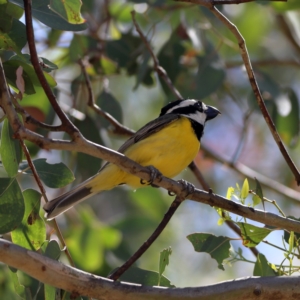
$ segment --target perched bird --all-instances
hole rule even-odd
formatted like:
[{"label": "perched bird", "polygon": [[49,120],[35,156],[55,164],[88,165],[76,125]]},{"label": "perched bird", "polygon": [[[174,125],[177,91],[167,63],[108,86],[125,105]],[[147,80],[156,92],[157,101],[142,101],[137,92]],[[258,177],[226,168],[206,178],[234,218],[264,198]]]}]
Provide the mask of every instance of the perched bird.
[{"label": "perched bird", "polygon": [[[200,147],[200,140],[203,134],[206,121],[213,119],[220,113],[216,108],[206,105],[202,102],[196,100],[188,99],[186,100],[178,100],[170,103],[163,107],[159,117],[145,125],[123,144],[118,151],[143,166],[152,166],[165,176],[171,178],[177,175],[189,165],[195,157]],[[108,190],[122,184],[126,184],[134,188],[138,188],[143,186],[143,182],[137,177],[122,170],[117,166],[111,163],[106,163],[95,176],[88,179],[70,191],[46,203],[43,208],[46,212],[46,218],[50,220],[67,210],[76,204],[101,191]]]}]

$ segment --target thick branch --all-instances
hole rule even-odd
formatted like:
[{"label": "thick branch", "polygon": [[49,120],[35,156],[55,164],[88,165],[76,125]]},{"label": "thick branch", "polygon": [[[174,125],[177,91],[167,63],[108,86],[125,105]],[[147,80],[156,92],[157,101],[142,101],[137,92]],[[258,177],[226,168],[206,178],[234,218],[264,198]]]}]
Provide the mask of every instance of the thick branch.
[{"label": "thick branch", "polygon": [[257,300],[262,300],[279,299],[283,300],[292,299],[298,299],[300,296],[299,277],[273,277],[251,278],[223,282],[213,285],[203,287],[187,288],[174,288],[170,289],[159,287],[151,287],[134,284],[118,282],[114,282],[105,278],[87,273],[65,265],[35,252],[25,249],[0,238],[0,261],[8,265],[24,272],[44,283],[69,291],[75,295],[83,295],[104,300],[135,300],[146,299],[159,300],[178,299],[185,300],[196,299],[200,300],[219,299],[236,300],[238,294],[238,299]]}]

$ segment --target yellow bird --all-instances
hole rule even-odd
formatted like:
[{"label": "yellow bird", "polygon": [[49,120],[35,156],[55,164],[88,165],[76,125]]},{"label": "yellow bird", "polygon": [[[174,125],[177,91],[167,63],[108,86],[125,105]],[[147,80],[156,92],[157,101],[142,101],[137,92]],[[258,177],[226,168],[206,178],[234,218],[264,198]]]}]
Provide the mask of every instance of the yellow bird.
[{"label": "yellow bird", "polygon": [[[170,103],[163,107],[159,117],[145,125],[123,144],[118,151],[143,166],[153,166],[165,176],[171,178],[177,175],[183,170],[192,162],[199,150],[200,146],[200,140],[203,134],[206,121],[213,119],[220,113],[216,108],[204,104],[203,102],[191,99],[179,100]],[[95,176],[88,179],[70,191],[46,203],[43,208],[46,212],[46,218],[50,220],[67,210],[76,204],[101,191],[109,190],[119,185],[126,184],[136,189],[143,186],[141,179],[122,170],[117,166],[111,163],[106,163]]]}]

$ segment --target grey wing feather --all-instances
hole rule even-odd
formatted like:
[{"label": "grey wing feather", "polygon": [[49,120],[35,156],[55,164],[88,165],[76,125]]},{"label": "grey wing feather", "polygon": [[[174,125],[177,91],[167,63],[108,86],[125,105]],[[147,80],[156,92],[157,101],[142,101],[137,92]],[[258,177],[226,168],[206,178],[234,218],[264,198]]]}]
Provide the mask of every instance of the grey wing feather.
[{"label": "grey wing feather", "polygon": [[[135,134],[126,141],[118,150],[118,152],[123,153],[132,145],[143,139],[147,138],[150,135],[155,133],[160,130],[166,126],[170,123],[180,118],[180,116],[175,114],[168,114],[157,118],[152,121],[151,121],[138,130]],[[101,169],[102,169],[109,163],[105,163]]]}]

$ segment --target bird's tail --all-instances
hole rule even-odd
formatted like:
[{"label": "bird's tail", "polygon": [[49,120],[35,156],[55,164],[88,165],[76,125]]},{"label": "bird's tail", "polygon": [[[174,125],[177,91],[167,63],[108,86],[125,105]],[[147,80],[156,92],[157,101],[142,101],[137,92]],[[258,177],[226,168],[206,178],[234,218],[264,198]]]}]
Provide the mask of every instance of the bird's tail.
[{"label": "bird's tail", "polygon": [[54,218],[69,209],[75,204],[83,201],[94,194],[91,190],[91,188],[86,187],[86,183],[85,182],[68,192],[63,194],[52,200],[46,203],[43,207],[43,208],[46,212],[45,216],[47,220],[50,220]]},{"label": "bird's tail", "polygon": [[69,209],[76,204],[85,200],[93,195],[105,190],[109,190],[116,186],[120,184],[126,183],[124,180],[125,172],[120,170],[116,165],[110,164],[106,164],[99,173],[82,183],[70,191],[46,203],[43,208],[46,212],[45,216],[48,221],[54,218]]}]

